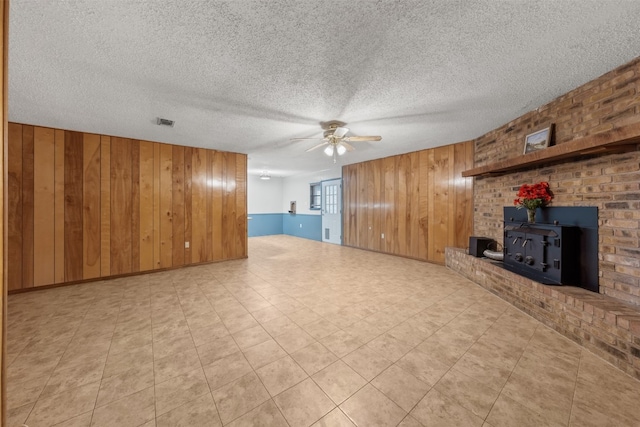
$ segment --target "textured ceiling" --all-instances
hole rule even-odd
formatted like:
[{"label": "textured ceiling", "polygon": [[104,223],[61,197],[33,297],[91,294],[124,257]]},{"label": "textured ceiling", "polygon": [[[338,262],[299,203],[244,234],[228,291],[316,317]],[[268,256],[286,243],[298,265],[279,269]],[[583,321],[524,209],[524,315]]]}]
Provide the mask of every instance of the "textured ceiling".
[{"label": "textured ceiling", "polygon": [[[355,142],[356,150],[339,159],[346,164],[466,140],[481,135],[640,55],[640,0],[512,0],[351,1],[294,0],[245,1],[192,0],[89,0],[85,1],[19,0],[10,2],[9,117],[11,121],[231,151],[249,154],[249,173],[267,170],[278,177],[325,169],[334,165],[321,151],[305,152],[315,141],[292,142],[289,138],[322,136],[320,122],[336,119],[346,122],[353,135],[382,135],[382,142]],[[156,116],[176,120],[174,129],[155,125]]]}]

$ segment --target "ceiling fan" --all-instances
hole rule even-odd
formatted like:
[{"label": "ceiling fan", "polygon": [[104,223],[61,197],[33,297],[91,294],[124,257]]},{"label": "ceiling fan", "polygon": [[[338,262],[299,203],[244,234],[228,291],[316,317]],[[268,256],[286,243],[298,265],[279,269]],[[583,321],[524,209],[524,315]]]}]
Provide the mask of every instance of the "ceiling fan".
[{"label": "ceiling fan", "polygon": [[291,140],[322,140],[323,142],[306,150],[307,153],[324,146],[327,146],[323,151],[328,156],[333,157],[334,164],[336,163],[337,157],[356,149],[349,142],[379,141],[383,138],[380,136],[345,136],[349,131],[348,127],[340,126],[345,124],[341,122],[330,122],[325,126],[324,138],[294,138]]}]

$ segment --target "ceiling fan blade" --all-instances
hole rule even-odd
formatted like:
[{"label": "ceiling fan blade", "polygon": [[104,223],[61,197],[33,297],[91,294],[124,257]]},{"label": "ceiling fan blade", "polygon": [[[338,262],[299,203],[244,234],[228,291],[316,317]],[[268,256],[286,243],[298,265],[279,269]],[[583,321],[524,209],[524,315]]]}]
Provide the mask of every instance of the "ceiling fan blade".
[{"label": "ceiling fan blade", "polygon": [[380,136],[350,136],[352,137],[347,137],[343,139],[343,141],[352,142],[376,141],[379,141],[383,138]]},{"label": "ceiling fan blade", "polygon": [[290,138],[291,141],[306,140],[322,140],[326,138],[316,137],[318,138]]},{"label": "ceiling fan blade", "polygon": [[355,148],[354,147],[343,140],[340,143],[350,152],[355,150]]},{"label": "ceiling fan blade", "polygon": [[348,133],[349,129],[345,127],[338,127],[334,130],[333,135],[334,136],[338,138],[341,138]]},{"label": "ceiling fan blade", "polygon": [[321,147],[328,144],[328,142],[322,142],[322,143],[312,147],[306,150],[306,152],[309,152]]}]

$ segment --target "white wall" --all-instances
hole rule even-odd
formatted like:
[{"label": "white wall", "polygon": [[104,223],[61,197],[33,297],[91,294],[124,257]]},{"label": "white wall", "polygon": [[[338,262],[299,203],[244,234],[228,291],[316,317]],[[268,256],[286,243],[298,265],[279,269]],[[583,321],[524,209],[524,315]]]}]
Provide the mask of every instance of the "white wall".
[{"label": "white wall", "polygon": [[297,213],[304,214],[320,215],[320,210],[309,210],[310,200],[310,184],[316,182],[342,177],[342,165],[335,165],[329,169],[317,172],[301,174],[289,177],[283,179],[283,192],[281,206],[282,212],[288,212],[290,201],[296,201],[297,209]]},{"label": "white wall", "polygon": [[283,200],[283,178],[272,177],[270,180],[263,180],[258,177],[260,176],[248,175],[247,192],[248,214],[271,213],[285,213],[289,208],[282,210]]}]

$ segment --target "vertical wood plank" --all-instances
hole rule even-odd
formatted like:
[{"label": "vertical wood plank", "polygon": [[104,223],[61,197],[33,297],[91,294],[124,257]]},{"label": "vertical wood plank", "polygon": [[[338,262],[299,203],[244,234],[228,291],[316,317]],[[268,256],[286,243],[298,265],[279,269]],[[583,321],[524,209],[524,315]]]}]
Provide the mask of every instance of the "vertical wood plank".
[{"label": "vertical wood plank", "polygon": [[404,154],[396,157],[396,185],[395,194],[396,192],[397,231],[394,235],[394,253],[404,256],[407,256],[407,206],[409,198],[407,192],[407,179],[409,166],[408,163],[408,156]]},{"label": "vertical wood plank", "polygon": [[213,204],[214,182],[214,159],[215,155],[213,150],[207,150],[206,155],[206,211],[205,232],[206,236],[205,241],[205,246],[206,260],[210,261],[214,259],[214,240],[220,240],[221,237],[216,233],[214,238],[214,213],[217,209],[221,209],[221,206]]},{"label": "vertical wood plank", "polygon": [[131,140],[131,158],[130,162],[131,172],[131,256],[131,272],[140,272],[140,231],[141,227],[140,220],[140,140]]},{"label": "vertical wood plank", "polygon": [[244,257],[248,256],[247,239],[247,156],[243,154],[235,154],[236,160],[236,174],[235,178],[236,188],[235,192],[236,200],[236,225],[235,223],[236,235],[235,254],[236,258]]},{"label": "vertical wood plank", "polygon": [[154,269],[154,143],[145,141],[140,141],[140,166],[139,171],[140,193],[140,203],[139,207],[140,227],[139,241],[140,251],[140,271],[146,271]]},{"label": "vertical wood plank", "polygon": [[206,230],[206,206],[207,164],[206,160],[207,156],[207,150],[195,147],[192,151],[192,229],[191,254],[193,263],[202,262],[206,260],[206,248],[205,244]]},{"label": "vertical wood plank", "polygon": [[65,131],[56,129],[54,132],[55,144],[54,175],[55,173],[54,218],[54,230],[55,240],[54,261],[55,265],[54,270],[54,279],[55,283],[63,283],[65,280]]},{"label": "vertical wood plank", "polygon": [[185,221],[184,240],[189,243],[189,247],[184,249],[184,263],[189,265],[192,261],[191,249],[192,231],[192,162],[192,153],[193,149],[190,147],[185,147],[184,156],[184,194],[185,216]]},{"label": "vertical wood plank", "polygon": [[55,163],[55,138],[54,129],[37,127],[34,130],[34,236],[37,236],[37,243],[34,247],[34,286],[39,286],[53,284],[55,263],[54,257],[55,251],[54,215],[50,214],[55,204]]},{"label": "vertical wood plank", "polygon": [[416,258],[420,258],[420,188],[419,184],[420,176],[419,152],[414,152],[409,154],[411,167],[410,172],[410,183],[408,187],[408,201],[410,202],[409,213],[410,222],[409,223],[408,236],[410,244],[408,252],[411,257]]},{"label": "vertical wood plank", "polygon": [[100,255],[101,259],[100,274],[102,278],[110,275],[110,265],[111,261],[110,254],[110,242],[111,222],[110,218],[111,210],[111,161],[110,136],[100,136],[100,160],[101,164],[100,179],[101,227],[101,246]]},{"label": "vertical wood plank", "polygon": [[101,263],[101,170],[101,158],[100,135],[84,133],[83,138],[83,249],[83,279],[87,279],[100,277]]},{"label": "vertical wood plank", "polygon": [[160,144],[160,226],[160,268],[166,268],[171,267],[173,251],[172,248],[173,237],[172,212],[173,208],[172,203],[172,196],[173,186],[172,182],[173,174],[172,146],[167,144]]},{"label": "vertical wood plank", "polygon": [[373,230],[373,240],[372,249],[378,251],[382,250],[381,245],[381,240],[383,213],[384,206],[383,201],[384,194],[383,175],[383,164],[382,159],[373,160],[372,164],[374,184],[374,207]]},{"label": "vertical wood plank", "polygon": [[427,215],[428,219],[427,240],[428,244],[427,251],[427,260],[431,261],[435,260],[435,249],[436,245],[435,238],[436,212],[436,205],[435,201],[436,193],[436,174],[435,155],[435,149],[428,150],[427,162],[428,166],[428,181],[427,198],[429,201]]},{"label": "vertical wood plank", "polygon": [[366,190],[367,198],[366,205],[367,203],[367,217],[365,226],[366,238],[366,249],[375,250],[374,235],[374,229],[376,208],[375,203],[375,194],[376,192],[374,172],[375,162],[370,161],[365,163],[366,184],[367,188]]},{"label": "vertical wood plank", "polygon": [[111,240],[110,244],[111,256],[111,275],[131,273],[131,218],[132,214],[131,195],[131,140],[112,136],[111,141]]},{"label": "vertical wood plank", "polygon": [[393,253],[393,236],[396,230],[395,221],[396,223],[395,209],[395,183],[396,179],[395,166],[395,161],[393,157],[388,157],[383,159],[384,169],[384,187],[385,219],[382,243],[383,250],[388,253]]},{"label": "vertical wood plank", "polygon": [[23,125],[23,127],[22,180],[22,199],[23,203],[22,212],[22,235],[23,250],[22,259],[23,263],[22,278],[22,288],[34,287],[34,181],[34,126]]},{"label": "vertical wood plank", "polygon": [[184,147],[180,146],[172,146],[172,239],[172,264],[174,267],[184,265],[185,220],[184,185]]},{"label": "vertical wood plank", "polygon": [[212,214],[212,224],[211,222],[213,236],[212,247],[213,253],[212,255],[214,260],[220,260],[224,259],[223,239],[224,239],[223,228],[223,193],[225,189],[225,183],[222,176],[225,172],[225,167],[223,153],[218,151],[212,151],[213,157],[211,183],[212,192],[211,197],[213,209]]},{"label": "vertical wood plank", "polygon": [[153,216],[154,220],[153,237],[153,268],[156,269],[160,268],[161,248],[160,225],[161,220],[160,197],[161,188],[160,187],[160,170],[161,168],[160,143],[153,143],[153,148],[154,152],[153,157]]},{"label": "vertical wood plank", "polygon": [[222,229],[223,249],[223,259],[231,259],[235,257],[235,250],[234,246],[236,235],[235,223],[236,215],[235,172],[236,166],[234,153],[223,153],[224,165],[224,175],[225,185],[223,195]]},{"label": "vertical wood plank", "polygon": [[359,234],[357,213],[357,209],[359,202],[359,196],[358,190],[359,186],[357,170],[357,163],[349,167],[349,191],[351,203],[349,207],[348,215],[349,225],[349,230],[350,234],[349,239],[354,247],[358,247],[358,238]]},{"label": "vertical wood plank", "polygon": [[448,225],[450,212],[449,195],[450,167],[450,147],[446,146],[434,149],[434,198],[435,216],[433,221],[434,235],[434,251],[432,259],[433,262],[444,263],[444,250],[448,237]]},{"label": "vertical wood plank", "polygon": [[9,1],[3,1],[0,19],[0,44],[2,51],[2,61],[0,65],[0,81],[2,85],[0,96],[2,100],[2,106],[0,116],[1,127],[0,132],[2,136],[3,148],[0,152],[0,175],[2,179],[0,186],[0,193],[4,195],[0,199],[0,211],[3,212],[4,217],[0,224],[0,235],[2,239],[2,245],[0,249],[0,269],[3,273],[2,288],[0,295],[0,425],[4,424],[7,414],[7,372],[6,368],[9,364],[6,358],[6,350],[8,338],[8,329],[7,318],[8,314],[7,295],[7,265],[8,253],[7,225],[7,186],[8,138],[8,94],[9,90],[8,71],[9,43],[8,39],[9,17]]},{"label": "vertical wood plank", "polygon": [[23,143],[22,134],[23,132],[22,125],[18,124],[9,123],[8,128],[8,138],[7,185],[7,206],[6,204],[8,249],[7,254],[7,273],[8,289],[13,290],[22,288],[22,186],[22,159]]},{"label": "vertical wood plank", "polygon": [[418,222],[419,226],[419,244],[418,257],[423,260],[428,260],[429,222],[430,219],[429,214],[429,197],[430,183],[429,179],[430,171],[429,154],[431,150],[423,150],[418,153],[419,158],[418,162],[419,162],[419,216]]},{"label": "vertical wood plank", "polygon": [[83,276],[83,134],[79,132],[65,131],[65,165],[64,169],[65,175],[65,207],[64,211],[65,219],[65,282],[81,280]]},{"label": "vertical wood plank", "polygon": [[367,179],[365,163],[358,163],[356,166],[356,171],[358,178],[358,202],[356,212],[357,225],[358,229],[357,238],[357,246],[365,248],[367,247],[368,210],[367,199],[368,201],[367,188]]}]

